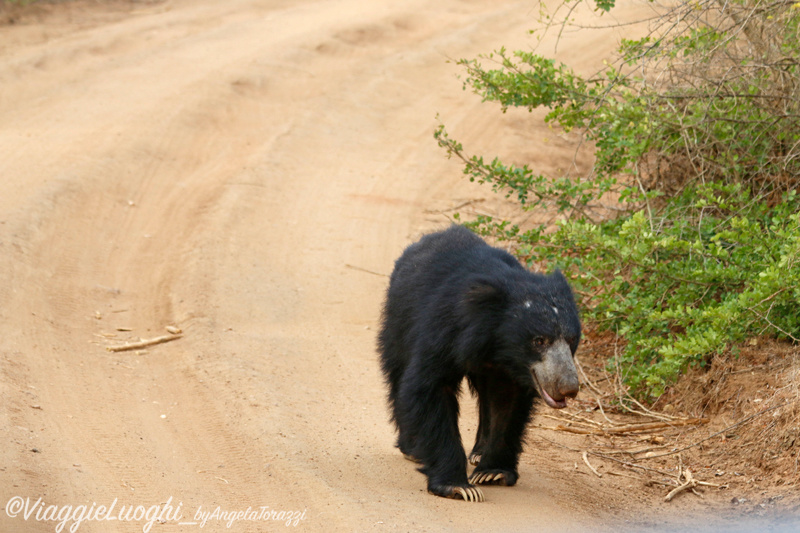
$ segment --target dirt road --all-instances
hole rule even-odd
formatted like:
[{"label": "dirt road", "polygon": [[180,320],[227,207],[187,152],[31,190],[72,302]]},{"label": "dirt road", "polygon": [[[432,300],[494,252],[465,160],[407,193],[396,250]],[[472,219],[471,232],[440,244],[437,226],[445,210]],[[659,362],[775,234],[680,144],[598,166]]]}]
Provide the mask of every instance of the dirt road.
[{"label": "dirt road", "polygon": [[[400,251],[422,232],[449,223],[438,211],[488,193],[462,181],[459,165],[447,160],[432,138],[437,113],[460,140],[552,167],[570,163],[571,148],[520,113],[504,117],[461,89],[457,67],[445,61],[527,43],[538,8],[529,2],[482,0],[404,1],[175,0],[163,3],[63,5],[45,19],[4,26],[0,32],[0,436],[0,531],[53,531],[58,522],[44,520],[46,506],[115,506],[114,513],[170,503],[175,512],[152,531],[195,531],[206,512],[251,510],[297,512],[297,527],[310,531],[405,531],[498,530],[578,531],[614,510],[585,506],[583,494],[562,489],[559,472],[535,467],[537,457],[557,450],[528,450],[516,489],[488,488],[484,505],[450,501],[426,495],[423,477],[395,451],[374,349],[374,337],[387,274]],[[596,65],[613,44],[607,34],[568,35],[564,56]],[[182,329],[182,338],[140,352],[109,353],[105,347],[166,334],[166,325]],[[208,520],[204,531],[279,531],[291,517],[273,522]],[[149,521],[140,519],[80,523],[80,531],[141,531]],[[9,517],[13,497],[29,498],[30,517]],[[474,438],[474,410],[470,405],[462,417],[465,440]]]}]

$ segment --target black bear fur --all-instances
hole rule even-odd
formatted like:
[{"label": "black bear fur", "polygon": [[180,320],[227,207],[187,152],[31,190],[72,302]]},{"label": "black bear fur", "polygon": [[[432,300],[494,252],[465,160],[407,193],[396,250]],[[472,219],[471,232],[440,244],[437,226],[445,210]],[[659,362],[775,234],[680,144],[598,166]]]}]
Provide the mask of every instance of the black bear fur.
[{"label": "black bear fur", "polygon": [[[382,371],[389,389],[388,398],[393,420],[399,432],[397,446],[406,457],[421,464],[420,471],[428,477],[428,492],[445,497],[468,499],[470,489],[482,496],[472,483],[514,485],[518,478],[518,463],[526,427],[532,416],[535,398],[543,398],[549,406],[559,408],[578,392],[578,379],[572,359],[580,341],[581,327],[572,291],[560,271],[546,276],[528,272],[511,254],[490,245],[464,227],[455,225],[444,231],[430,234],[408,247],[396,262],[387,293],[378,340]],[[480,418],[476,442],[469,459],[476,467],[471,477],[467,478],[467,458],[462,445],[458,424],[460,388],[464,377],[478,398]]]}]

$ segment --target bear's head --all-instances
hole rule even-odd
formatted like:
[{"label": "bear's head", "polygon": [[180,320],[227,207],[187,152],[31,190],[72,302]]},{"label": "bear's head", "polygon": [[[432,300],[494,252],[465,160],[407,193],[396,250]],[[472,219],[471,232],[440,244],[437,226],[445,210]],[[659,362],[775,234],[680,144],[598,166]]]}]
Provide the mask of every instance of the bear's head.
[{"label": "bear's head", "polygon": [[521,269],[512,276],[505,275],[502,279],[484,280],[473,288],[472,297],[480,295],[482,302],[482,313],[490,313],[495,317],[492,336],[491,364],[504,367],[511,377],[526,387],[534,387],[546,404],[553,408],[566,408],[566,398],[576,396],[579,388],[579,381],[574,358],[581,336],[581,325],[572,290],[560,270],[546,276],[531,273]]}]

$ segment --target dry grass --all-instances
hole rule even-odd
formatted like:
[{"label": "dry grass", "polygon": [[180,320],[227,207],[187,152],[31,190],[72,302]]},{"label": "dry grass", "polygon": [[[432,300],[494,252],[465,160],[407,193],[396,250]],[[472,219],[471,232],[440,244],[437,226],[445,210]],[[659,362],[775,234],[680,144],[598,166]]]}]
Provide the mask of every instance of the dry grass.
[{"label": "dry grass", "polygon": [[[552,431],[541,432],[544,439],[553,438],[558,445],[579,453],[585,452],[597,472],[638,478],[655,492],[652,497],[661,499],[681,487],[672,497],[679,498],[688,494],[717,493],[723,498],[745,495],[752,500],[782,501],[786,505],[800,504],[800,411],[800,349],[789,344],[766,339],[753,340],[742,348],[739,357],[717,357],[703,368],[692,368],[653,406],[643,406],[628,395],[613,364],[608,364],[618,349],[613,336],[589,332],[580,356],[585,377],[580,399],[568,410],[545,416],[539,427]],[[567,438],[567,432],[579,434]]]}]

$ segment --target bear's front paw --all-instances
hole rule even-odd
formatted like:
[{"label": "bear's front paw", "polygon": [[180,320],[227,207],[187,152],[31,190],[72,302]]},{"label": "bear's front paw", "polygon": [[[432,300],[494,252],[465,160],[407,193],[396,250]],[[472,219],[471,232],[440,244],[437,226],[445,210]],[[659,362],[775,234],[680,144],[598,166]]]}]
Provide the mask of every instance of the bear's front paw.
[{"label": "bear's front paw", "polygon": [[486,484],[505,486],[511,486],[515,485],[518,478],[518,474],[512,471],[500,469],[489,469],[485,470],[477,470],[473,472],[469,479],[470,483],[488,485]]},{"label": "bear's front paw", "polygon": [[435,495],[453,499],[462,499],[469,502],[482,502],[486,500],[480,488],[470,484],[467,485],[436,485],[428,487],[428,492]]},{"label": "bear's front paw", "polygon": [[480,463],[481,459],[482,456],[480,452],[477,452],[473,451],[470,455],[468,459],[468,461],[471,465],[476,466]]}]

